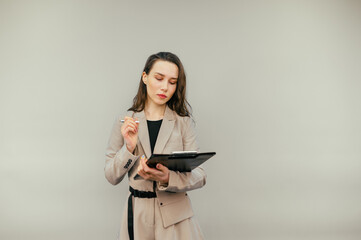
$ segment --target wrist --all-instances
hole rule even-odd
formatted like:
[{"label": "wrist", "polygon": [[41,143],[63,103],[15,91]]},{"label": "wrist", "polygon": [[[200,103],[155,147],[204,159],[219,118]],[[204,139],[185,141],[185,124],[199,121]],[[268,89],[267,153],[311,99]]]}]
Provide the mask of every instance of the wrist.
[{"label": "wrist", "polygon": [[159,182],[163,185],[168,185],[169,181],[169,171],[165,178],[161,181]]},{"label": "wrist", "polygon": [[133,154],[133,153],[135,149],[135,147],[131,147],[128,145],[126,145],[127,150],[131,153]]}]

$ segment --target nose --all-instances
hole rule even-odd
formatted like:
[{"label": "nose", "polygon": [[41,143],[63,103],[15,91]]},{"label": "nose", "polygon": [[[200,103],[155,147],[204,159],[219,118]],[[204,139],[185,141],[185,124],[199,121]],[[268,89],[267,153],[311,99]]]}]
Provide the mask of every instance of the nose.
[{"label": "nose", "polygon": [[167,91],[168,85],[168,81],[164,80],[162,83],[161,87],[161,91],[162,89],[165,93]]}]

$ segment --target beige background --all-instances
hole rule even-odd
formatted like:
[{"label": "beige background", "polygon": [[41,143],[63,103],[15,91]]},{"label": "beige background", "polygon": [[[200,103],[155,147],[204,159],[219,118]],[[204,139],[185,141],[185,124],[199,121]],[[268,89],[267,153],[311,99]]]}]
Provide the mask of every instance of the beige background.
[{"label": "beige background", "polygon": [[146,58],[151,54],[160,51],[170,51],[176,53],[184,63],[188,78],[188,98],[193,107],[202,151],[216,151],[217,155],[205,165],[208,176],[207,185],[202,189],[190,193],[195,213],[208,240],[229,239],[262,240],[279,239],[352,240],[361,239],[361,42],[361,1],[107,1],[2,1],[0,6],[0,240],[115,239],[127,193],[127,180],[114,187],[107,182],[104,176],[104,152],[114,118],[131,105]]}]

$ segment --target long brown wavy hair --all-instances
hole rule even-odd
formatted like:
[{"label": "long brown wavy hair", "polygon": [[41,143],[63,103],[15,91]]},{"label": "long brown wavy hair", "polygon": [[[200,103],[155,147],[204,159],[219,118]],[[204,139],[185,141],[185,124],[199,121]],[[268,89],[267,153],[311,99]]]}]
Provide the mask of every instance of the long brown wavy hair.
[{"label": "long brown wavy hair", "polygon": [[[159,52],[148,57],[143,70],[147,74],[149,74],[155,62],[159,60],[166,61],[176,64],[178,68],[178,75],[177,84],[175,92],[172,97],[167,103],[168,107],[174,111],[180,116],[191,116],[191,107],[186,98],[186,78],[185,71],[183,65],[180,60],[175,54],[168,52]],[[146,99],[147,101],[147,93],[146,86],[142,80],[141,76],[137,95],[134,98],[132,107],[127,110],[130,111],[139,112],[144,110]]]}]

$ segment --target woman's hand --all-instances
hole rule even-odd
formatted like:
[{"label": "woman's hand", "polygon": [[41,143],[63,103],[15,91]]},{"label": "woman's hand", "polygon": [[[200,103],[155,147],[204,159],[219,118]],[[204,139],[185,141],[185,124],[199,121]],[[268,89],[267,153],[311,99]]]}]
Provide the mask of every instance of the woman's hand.
[{"label": "woman's hand", "polygon": [[134,150],[136,146],[138,137],[138,129],[139,123],[134,122],[138,119],[134,119],[130,117],[125,117],[123,125],[121,127],[121,132],[126,143],[126,146],[129,152],[133,153]]},{"label": "woman's hand", "polygon": [[147,180],[150,180],[157,181],[163,184],[168,184],[169,180],[169,169],[163,165],[158,163],[156,166],[156,168],[150,168],[146,163],[147,160],[144,155],[143,155],[140,160],[140,163],[138,167],[138,174],[142,177]]}]

